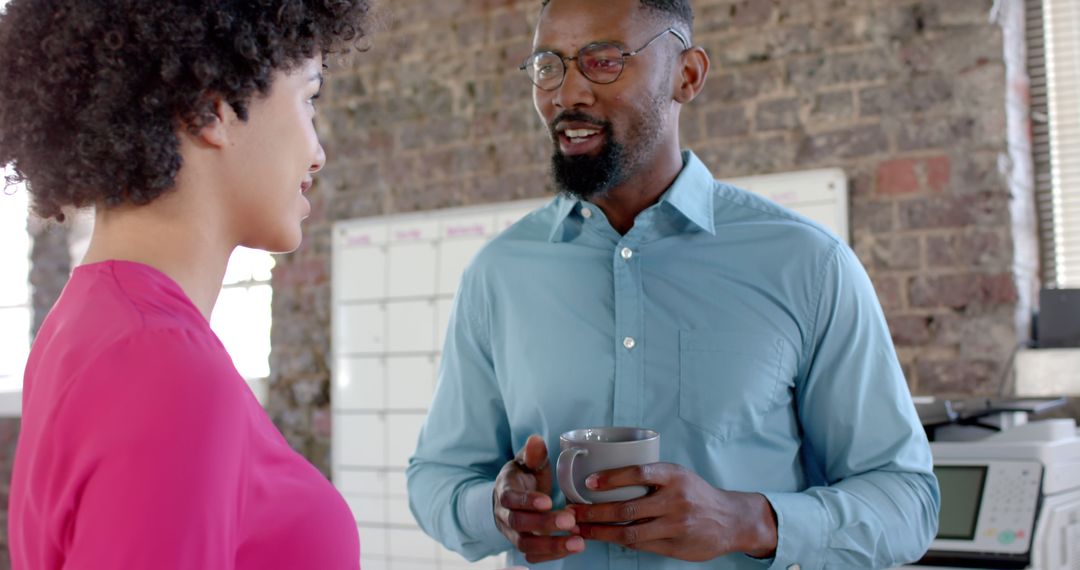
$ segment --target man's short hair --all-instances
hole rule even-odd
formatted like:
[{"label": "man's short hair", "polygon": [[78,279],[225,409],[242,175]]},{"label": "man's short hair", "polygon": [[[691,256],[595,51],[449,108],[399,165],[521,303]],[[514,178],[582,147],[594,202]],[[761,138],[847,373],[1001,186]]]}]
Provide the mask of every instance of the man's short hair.
[{"label": "man's short hair", "polygon": [[[694,16],[692,8],[690,4],[690,0],[639,0],[641,6],[655,13],[672,21],[680,31],[684,32],[688,37],[692,33]],[[551,0],[542,0],[542,6],[546,6]]]},{"label": "man's short hair", "polygon": [[694,17],[692,8],[690,4],[690,0],[640,0],[641,5],[648,9],[659,13],[671,19],[683,29],[679,30],[689,34],[693,31],[693,23]]}]

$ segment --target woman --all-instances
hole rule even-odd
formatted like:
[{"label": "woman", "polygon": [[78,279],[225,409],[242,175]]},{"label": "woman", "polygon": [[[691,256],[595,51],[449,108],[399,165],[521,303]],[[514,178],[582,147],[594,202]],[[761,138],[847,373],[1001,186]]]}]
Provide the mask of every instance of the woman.
[{"label": "woman", "polygon": [[11,557],[14,569],[355,569],[360,565],[357,528],[344,500],[319,472],[291,449],[257,403],[207,323],[231,252],[239,245],[280,252],[296,249],[309,205],[303,194],[326,159],[312,123],[324,55],[347,49],[362,37],[367,0],[12,0],[0,18],[0,164],[13,163],[18,183],[25,180],[37,214],[62,219],[65,207],[96,206],[95,226],[89,249],[35,339],[25,374],[22,428],[14,465],[9,517]]}]

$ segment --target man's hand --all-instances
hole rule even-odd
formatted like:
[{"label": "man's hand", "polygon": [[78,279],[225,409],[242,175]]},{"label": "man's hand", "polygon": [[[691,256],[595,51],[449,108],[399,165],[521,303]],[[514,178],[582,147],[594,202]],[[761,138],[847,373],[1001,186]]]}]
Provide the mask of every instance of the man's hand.
[{"label": "man's hand", "polygon": [[[610,470],[591,475],[586,481],[587,488],[600,491],[634,485],[654,486],[655,491],[644,497],[630,501],[590,505],[572,505],[579,527],[579,533],[583,538],[614,543],[630,548],[688,561],[701,562],[735,552],[741,552],[759,558],[774,557],[777,541],[777,525],[775,512],[762,494],[728,492],[714,488],[694,473],[674,464],[657,463]],[[631,521],[624,525],[609,524]]]},{"label": "man's hand", "polygon": [[[532,435],[514,459],[505,464],[495,481],[493,502],[496,526],[518,550],[522,552],[529,563],[538,563],[558,559],[584,550],[585,544],[581,537],[564,535],[575,528],[575,520],[572,511],[551,511],[553,505],[551,497],[553,476],[544,440],[540,436]],[[553,536],[561,532],[564,536]]]}]

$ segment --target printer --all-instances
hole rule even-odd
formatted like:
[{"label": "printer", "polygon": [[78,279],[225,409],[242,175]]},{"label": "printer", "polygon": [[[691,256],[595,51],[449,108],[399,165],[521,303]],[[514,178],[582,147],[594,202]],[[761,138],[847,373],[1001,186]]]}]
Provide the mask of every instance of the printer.
[{"label": "printer", "polygon": [[1080,434],[1073,419],[1027,420],[1030,415],[1062,404],[1065,400],[997,400],[985,399],[947,400],[916,398],[916,406],[929,438],[942,497],[938,534],[927,553],[914,568],[940,568],[1080,570]]}]

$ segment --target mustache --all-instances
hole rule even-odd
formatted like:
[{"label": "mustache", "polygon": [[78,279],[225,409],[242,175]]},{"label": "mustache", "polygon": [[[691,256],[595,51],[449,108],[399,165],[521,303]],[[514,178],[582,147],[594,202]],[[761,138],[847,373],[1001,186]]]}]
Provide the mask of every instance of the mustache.
[{"label": "mustache", "polygon": [[610,123],[601,119],[593,117],[581,111],[572,110],[568,110],[562,112],[555,117],[548,126],[552,139],[557,139],[557,126],[563,122],[577,122],[588,123],[598,127],[605,131],[609,131]]}]

